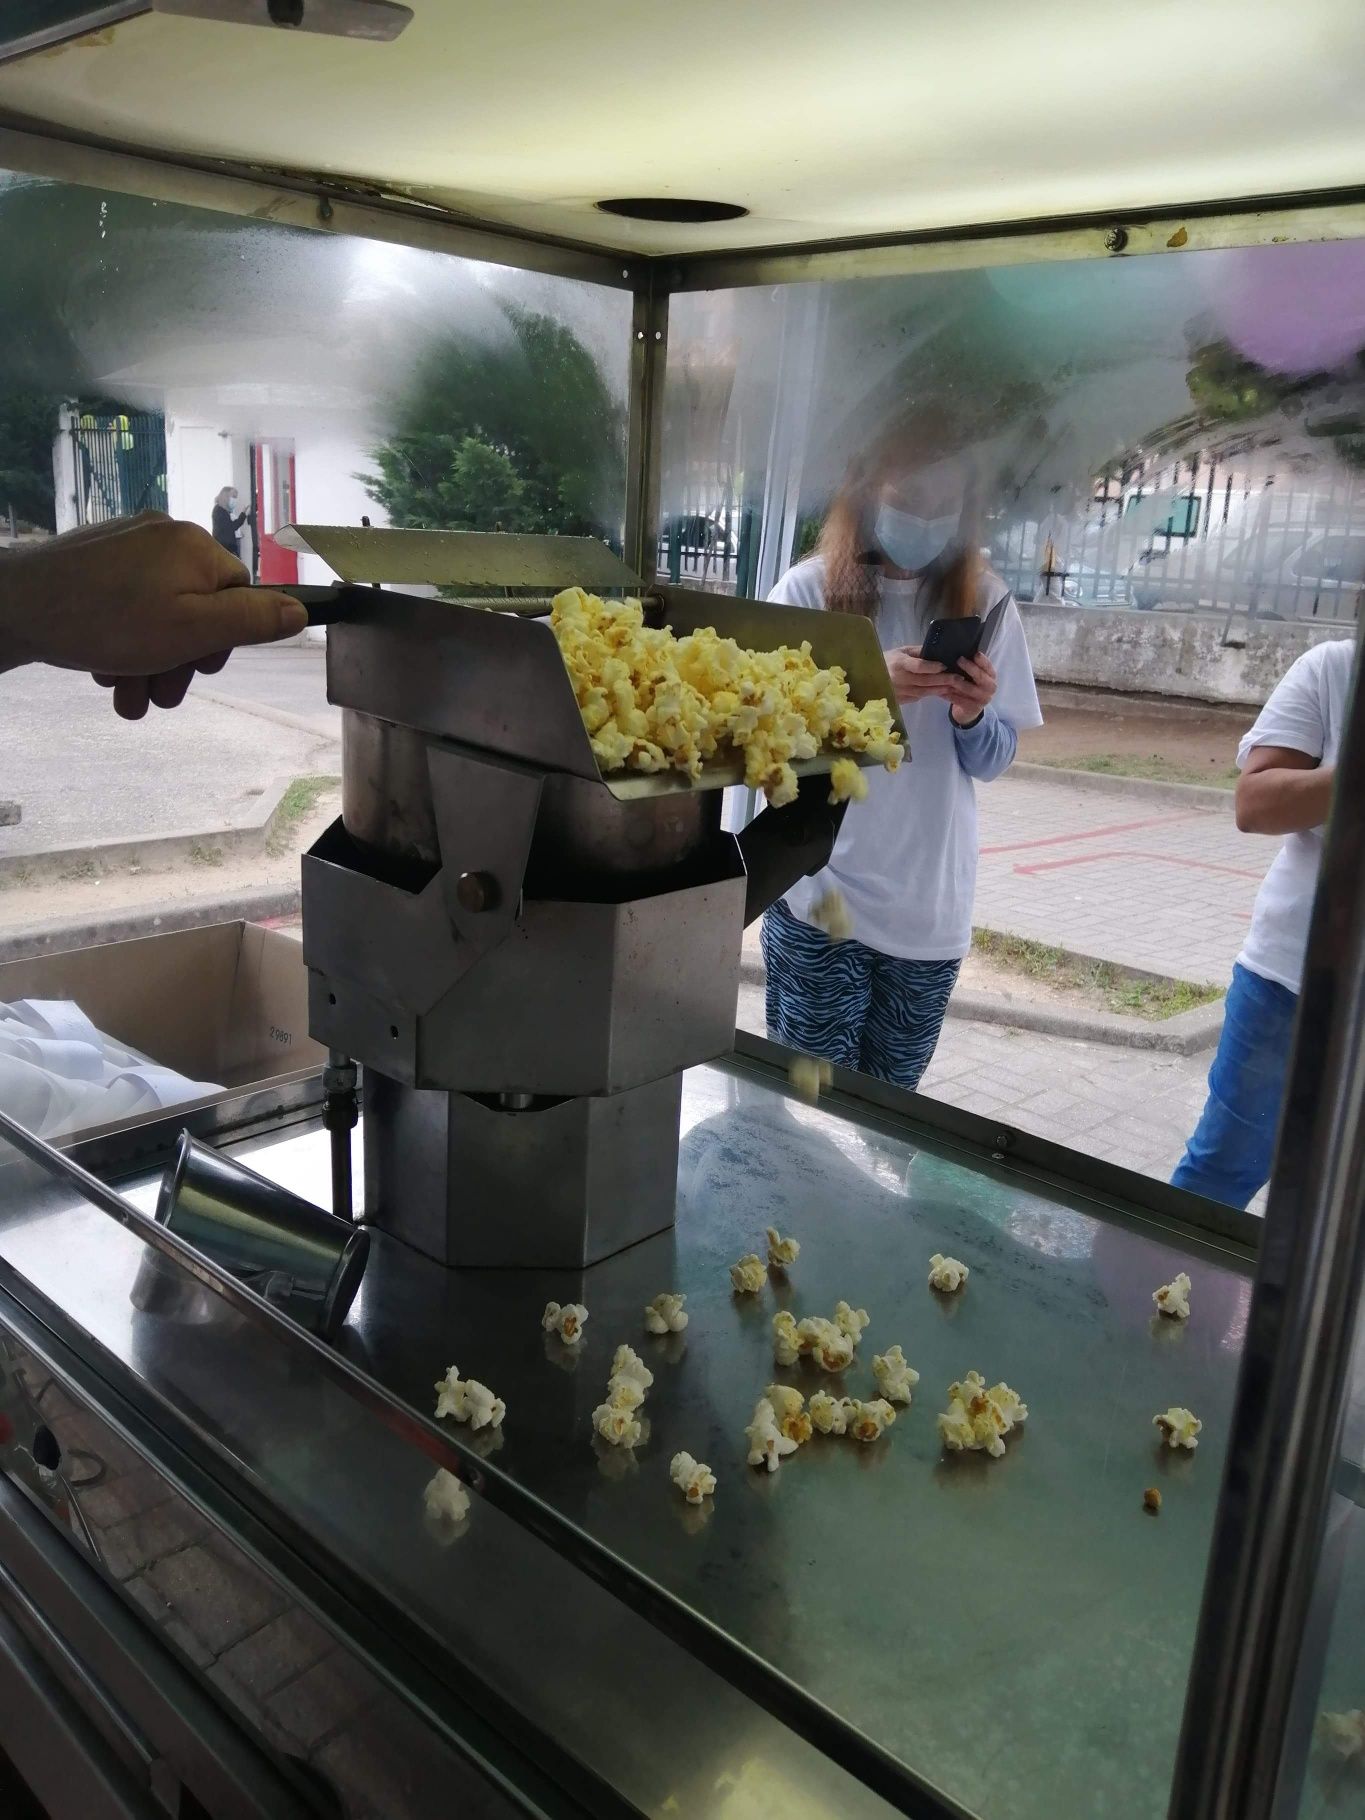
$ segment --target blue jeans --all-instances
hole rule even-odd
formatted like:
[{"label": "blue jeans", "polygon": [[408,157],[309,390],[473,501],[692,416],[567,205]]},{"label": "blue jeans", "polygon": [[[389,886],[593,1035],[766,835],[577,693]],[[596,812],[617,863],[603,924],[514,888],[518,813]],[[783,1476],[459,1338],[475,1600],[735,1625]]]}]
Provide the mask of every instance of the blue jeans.
[{"label": "blue jeans", "polygon": [[1282,1102],[1297,995],[1237,964],[1227,994],[1222,1032],[1208,1079],[1209,1093],[1201,1118],[1172,1177],[1173,1184],[1242,1209],[1269,1179]]}]

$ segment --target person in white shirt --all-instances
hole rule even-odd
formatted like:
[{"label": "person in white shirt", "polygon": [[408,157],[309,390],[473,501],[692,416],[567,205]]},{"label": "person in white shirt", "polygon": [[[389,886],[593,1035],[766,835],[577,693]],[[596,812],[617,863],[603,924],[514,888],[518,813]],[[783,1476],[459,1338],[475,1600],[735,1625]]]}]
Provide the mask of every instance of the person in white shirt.
[{"label": "person in white shirt", "polygon": [[[868,800],[849,807],[827,868],[801,881],[765,914],[762,931],[768,1031],[793,1048],[913,1089],[933,1054],[953,986],[971,943],[971,918],[979,844],[974,784],[1000,776],[1014,759],[1018,732],[1042,723],[1022,622],[1006,587],[981,561],[974,467],[941,414],[926,411],[885,436],[867,459],[855,465],[826,517],[816,554],[784,575],[770,596],[775,602],[867,616],[875,623],[906,725],[911,761],[894,774],[870,772]],[[986,613],[1004,601],[989,653],[963,662],[960,677],[919,655],[926,631],[934,619]],[[852,919],[852,938],[834,941],[817,926],[819,904],[837,889]]]},{"label": "person in white shirt", "polygon": [[1258,892],[1247,940],[1235,964],[1225,1004],[1223,1030],[1210,1072],[1206,1105],[1172,1179],[1174,1184],[1242,1209],[1269,1179],[1284,1090],[1287,1065],[1337,756],[1347,718],[1356,641],[1343,638],[1318,645],[1294,660],[1238,749],[1239,779],[1235,800],[1236,825],[1244,831],[1287,837]]}]

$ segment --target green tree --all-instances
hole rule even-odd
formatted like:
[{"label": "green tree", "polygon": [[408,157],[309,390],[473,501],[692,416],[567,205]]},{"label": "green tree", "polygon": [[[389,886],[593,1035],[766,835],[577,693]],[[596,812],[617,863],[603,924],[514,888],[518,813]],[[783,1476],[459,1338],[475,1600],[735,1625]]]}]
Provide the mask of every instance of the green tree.
[{"label": "green tree", "polygon": [[617,535],[624,494],[623,416],[589,351],[565,325],[548,316],[504,305],[509,334],[494,344],[453,338],[430,350],[419,367],[393,433],[373,452],[377,473],[360,477],[371,495],[399,527]]},{"label": "green tree", "polygon": [[18,522],[40,529],[55,529],[54,500],[53,445],[58,423],[59,399],[43,392],[18,388],[0,390],[0,517],[6,529],[10,510]]}]

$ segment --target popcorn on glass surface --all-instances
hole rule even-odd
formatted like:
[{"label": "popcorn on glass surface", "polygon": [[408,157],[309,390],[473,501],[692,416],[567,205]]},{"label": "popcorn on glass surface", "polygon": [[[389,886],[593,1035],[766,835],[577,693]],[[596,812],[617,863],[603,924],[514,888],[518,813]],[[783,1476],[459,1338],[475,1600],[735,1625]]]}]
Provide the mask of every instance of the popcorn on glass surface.
[{"label": "popcorn on glass surface", "polygon": [[644,1309],[644,1320],[647,1331],[654,1335],[661,1335],[680,1332],[688,1326],[689,1317],[684,1308],[686,1295],[661,1292]]},{"label": "popcorn on glass surface", "polygon": [[[822,751],[861,752],[895,771],[905,754],[886,699],[853,707],[843,669],[816,666],[809,646],[753,652],[705,627],[679,638],[669,629],[645,627],[640,601],[607,602],[573,587],[555,597],[549,622],[571,681],[596,762],[605,773],[628,768],[652,774],[673,769],[696,781],[707,761],[743,761],[745,786],[762,791],[774,807],[796,799],[795,762],[817,757]],[[857,791],[841,769],[838,783],[831,772],[831,793]]]},{"label": "popcorn on glass surface", "polygon": [[796,1340],[799,1353],[812,1357],[823,1370],[834,1373],[844,1371],[854,1361],[855,1339],[833,1322],[821,1317],[805,1317],[796,1327]]},{"label": "popcorn on glass surface", "polygon": [[788,1081],[794,1093],[812,1102],[817,1101],[820,1093],[832,1086],[832,1064],[826,1060],[802,1055],[794,1056],[788,1068]]},{"label": "popcorn on glass surface", "polygon": [[505,1404],[484,1385],[473,1379],[463,1380],[459,1378],[457,1366],[452,1366],[435,1386],[437,1393],[436,1418],[451,1416],[459,1423],[468,1423],[475,1431],[487,1427],[496,1428],[501,1426],[505,1413]]},{"label": "popcorn on glass surface", "polygon": [[864,1444],[877,1440],[896,1419],[895,1411],[887,1400],[881,1398],[867,1401],[854,1399],[847,1420],[847,1434]]},{"label": "popcorn on glass surface", "polygon": [[798,1390],[779,1384],[771,1384],[763,1394],[773,1409],[778,1427],[785,1436],[800,1445],[811,1438],[812,1421],[805,1407],[805,1398]]},{"label": "popcorn on glass surface", "polygon": [[637,1353],[626,1343],[619,1345],[613,1357],[610,1376],[613,1383],[617,1380],[629,1381],[638,1385],[642,1393],[647,1392],[654,1382],[654,1375]]},{"label": "popcorn on glass surface", "polygon": [[1153,1293],[1152,1299],[1161,1315],[1174,1320],[1187,1320],[1190,1315],[1189,1295],[1192,1285],[1188,1274],[1181,1272],[1170,1283],[1161,1287]]},{"label": "popcorn on glass surface", "polygon": [[697,1460],[687,1452],[681,1451],[674,1455],[670,1464],[670,1476],[674,1484],[684,1496],[689,1504],[699,1505],[704,1498],[714,1493],[717,1481],[709,1466]]},{"label": "popcorn on glass surface", "polygon": [[592,1417],[594,1429],[601,1438],[615,1446],[633,1448],[639,1441],[643,1432],[641,1423],[634,1413],[635,1405],[624,1404],[610,1398],[595,1408]]},{"label": "popcorn on glass surface", "polygon": [[1357,1709],[1339,1713],[1323,1712],[1319,1717],[1316,1728],[1318,1740],[1325,1750],[1340,1761],[1365,1760],[1365,1710]]},{"label": "popcorn on glass surface", "polygon": [[928,1281],[931,1288],[945,1294],[957,1293],[965,1283],[970,1273],[968,1267],[958,1260],[936,1253],[931,1256]]},{"label": "popcorn on glass surface", "polygon": [[766,1280],[766,1267],[757,1254],[747,1254],[730,1267],[730,1279],[735,1292],[741,1294],[756,1294],[762,1289]]},{"label": "popcorn on glass surface", "polygon": [[813,1427],[824,1435],[844,1436],[855,1409],[854,1399],[846,1397],[835,1398],[831,1393],[819,1389],[809,1398],[808,1411]]},{"label": "popcorn on glass surface", "polygon": [[1028,1418],[1027,1407],[1015,1391],[1002,1382],[988,1389],[979,1373],[971,1370],[964,1379],[949,1386],[948,1407],[938,1418],[939,1432],[947,1451],[984,1451],[992,1457],[1001,1457],[1005,1451],[1004,1437]]},{"label": "popcorn on glass surface", "polygon": [[802,1354],[798,1336],[798,1326],[795,1318],[788,1310],[780,1310],[773,1316],[772,1327],[775,1363],[787,1366],[794,1365]]},{"label": "popcorn on glass surface", "polygon": [[777,1228],[769,1226],[766,1230],[768,1264],[770,1268],[784,1270],[796,1261],[801,1249],[800,1244],[793,1236],[782,1237]]},{"label": "popcorn on glass surface", "polygon": [[542,1319],[542,1329],[547,1332],[555,1332],[566,1345],[577,1345],[582,1339],[584,1325],[588,1317],[588,1309],[580,1304],[563,1305],[551,1300],[546,1306]]},{"label": "popcorn on glass surface", "polygon": [[1198,1446],[1197,1438],[1202,1428],[1202,1421],[1182,1406],[1173,1406],[1163,1413],[1154,1416],[1153,1424],[1158,1427],[1167,1446],[1174,1450],[1181,1449],[1192,1451]]},{"label": "popcorn on glass surface", "polygon": [[906,1405],[911,1404],[913,1388],[920,1382],[920,1374],[906,1363],[901,1346],[897,1344],[889,1349],[887,1353],[874,1355],[872,1362],[872,1370],[882,1396],[890,1402]]},{"label": "popcorn on glass surface", "polygon": [[764,1466],[769,1473],[777,1471],[782,1458],[796,1451],[798,1443],[781,1432],[772,1403],[765,1396],[756,1404],[751,1421],[745,1430],[748,1447],[747,1461],[750,1466]]},{"label": "popcorn on glass surface", "polygon": [[470,1510],[469,1495],[457,1477],[442,1467],[428,1483],[423,1492],[424,1511],[429,1522],[439,1533],[455,1531],[462,1527]]},{"label": "popcorn on glass surface", "polygon": [[866,1309],[854,1309],[845,1301],[841,1300],[836,1305],[833,1318],[834,1325],[851,1339],[855,1347],[859,1342],[863,1332],[870,1323]]}]

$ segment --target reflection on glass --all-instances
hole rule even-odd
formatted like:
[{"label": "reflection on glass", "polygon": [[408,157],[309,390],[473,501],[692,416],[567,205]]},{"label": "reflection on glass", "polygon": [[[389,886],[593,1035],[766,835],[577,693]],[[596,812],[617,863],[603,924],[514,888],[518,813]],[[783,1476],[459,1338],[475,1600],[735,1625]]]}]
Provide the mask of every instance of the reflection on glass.
[{"label": "reflection on glass", "polygon": [[[918,840],[876,902],[855,903],[854,938],[891,959],[966,959],[923,1091],[1166,1179],[1200,1123],[1221,1026],[1245,1063],[1215,1062],[1236,1109],[1273,1135],[1283,1087],[1282,1068],[1365,572],[1365,242],[1013,267],[689,295],[672,303],[659,567],[687,583],[877,612],[884,647],[918,643],[925,627],[891,622],[890,573],[933,574],[925,528],[951,519],[999,593],[1013,593],[1040,689],[1045,725],[1018,724],[1018,759],[1068,774],[1008,772],[1005,786],[980,792],[980,867],[945,880],[943,848]],[[1233,813],[1238,763],[1277,741],[1316,773],[1304,819]],[[814,1049],[831,1040],[823,1015],[786,1019],[792,974],[809,994],[818,950],[790,933],[776,986],[769,968],[767,1024]],[[946,800],[929,730],[915,726],[901,789],[918,835]],[[965,890],[975,934],[896,947],[891,928],[924,919]],[[1189,1182],[1236,1205],[1260,1208],[1268,1157]],[[1242,742],[1276,686],[1319,699],[1305,726],[1285,726],[1285,696],[1247,744]],[[1280,962],[1264,957],[1266,905],[1293,885]],[[957,474],[960,498],[933,498],[917,478]],[[799,889],[792,914],[807,925],[814,903]],[[846,843],[834,860],[858,899]],[[1205,786],[1200,796],[1152,789],[1165,784]],[[874,1043],[857,1064],[883,1071]],[[866,804],[846,817],[847,844]]]}]

